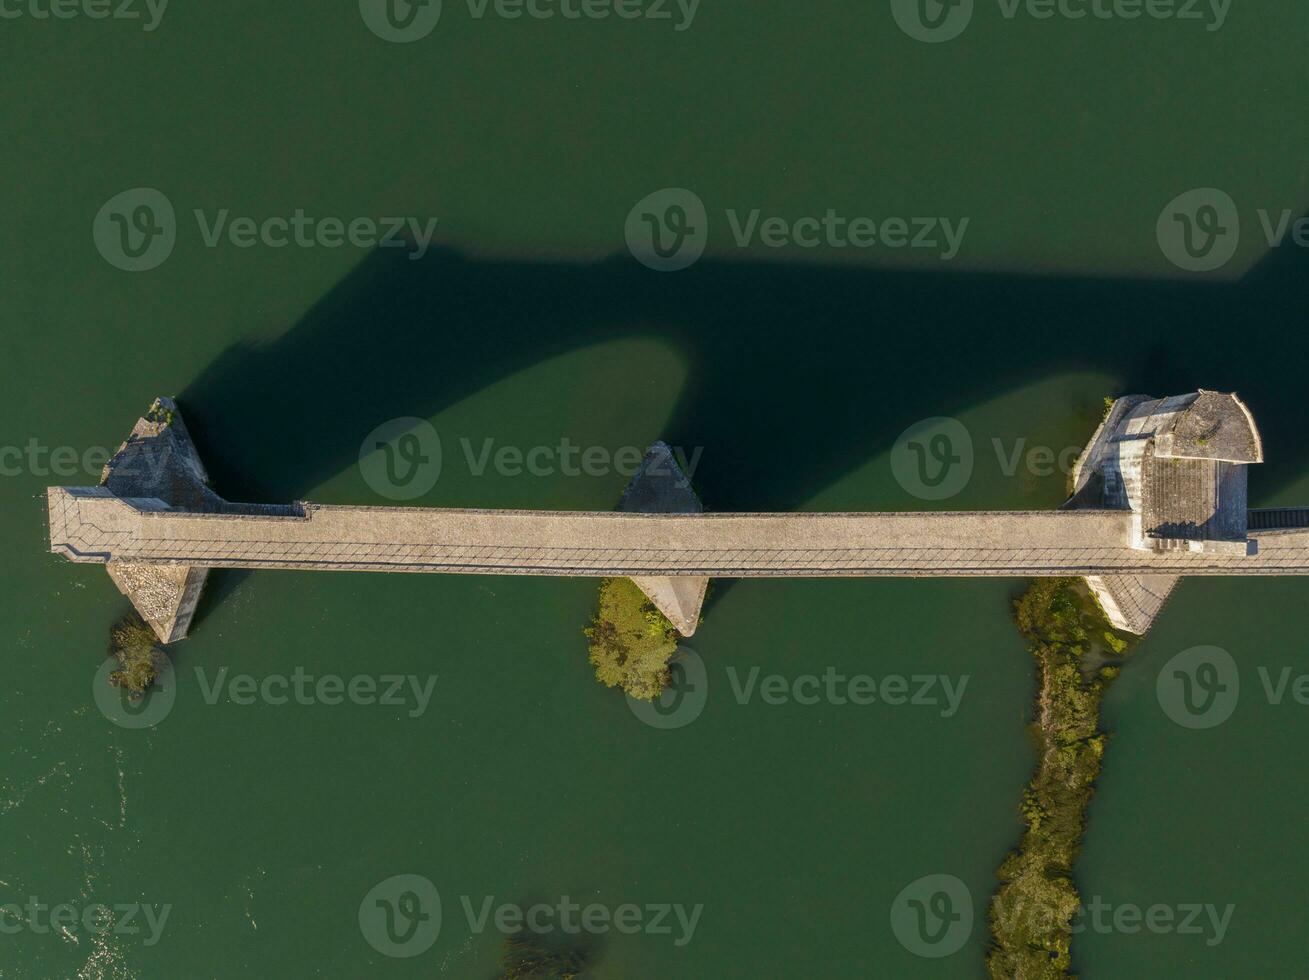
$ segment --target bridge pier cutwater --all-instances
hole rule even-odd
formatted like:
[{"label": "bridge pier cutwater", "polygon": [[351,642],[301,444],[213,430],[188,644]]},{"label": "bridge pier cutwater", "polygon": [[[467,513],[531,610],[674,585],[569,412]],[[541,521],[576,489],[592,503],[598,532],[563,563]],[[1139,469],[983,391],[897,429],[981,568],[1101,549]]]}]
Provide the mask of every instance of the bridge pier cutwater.
[{"label": "bridge pier cutwater", "polygon": [[[663,441],[652,446],[619,502],[618,510],[628,513],[694,514],[703,512],[703,506],[669,447]],[[693,635],[698,626],[709,579],[705,576],[636,576],[631,579],[685,638]]]},{"label": "bridge pier cutwater", "polygon": [[1061,510],[1042,512],[800,513],[707,513],[664,444],[653,446],[614,512],[504,511],[438,508],[233,504],[213,492],[174,402],[159,398],[106,467],[99,487],[48,489],[50,547],[73,562],[102,564],[165,643],[184,638],[209,569],[214,567],[632,578],[685,636],[694,632],[710,577],[1084,577],[1116,627],[1146,633],[1181,577],[1189,575],[1309,575],[1309,508],[1247,511],[1247,468],[1263,459],[1262,442],[1249,410],[1235,395],[1203,391],[1170,399],[1133,396],[1116,400],[1074,471],[1074,494]]}]

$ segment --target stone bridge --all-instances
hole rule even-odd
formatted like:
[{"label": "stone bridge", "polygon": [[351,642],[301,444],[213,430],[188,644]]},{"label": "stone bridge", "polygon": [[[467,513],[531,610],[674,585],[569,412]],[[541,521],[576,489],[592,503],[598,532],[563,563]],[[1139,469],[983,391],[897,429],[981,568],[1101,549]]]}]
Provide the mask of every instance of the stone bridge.
[{"label": "stone bridge", "polygon": [[1014,512],[645,514],[298,505],[296,516],[201,514],[161,509],[159,501],[119,498],[102,487],[49,490],[52,550],[76,562],[351,571],[583,576],[862,577],[1076,576],[1160,572],[1181,575],[1242,575],[1309,574],[1309,529],[1256,532],[1249,539],[1247,554],[1136,550],[1129,546],[1130,514],[1111,511]]},{"label": "stone bridge", "polygon": [[[1046,512],[785,513],[704,513],[663,444],[654,447],[616,512],[504,511],[398,507],[230,504],[212,492],[175,405],[161,398],[107,467],[102,486],[48,490],[50,548],[74,562],[102,563],[166,642],[184,637],[208,568],[240,568],[471,574],[632,577],[685,636],[695,631],[708,577],[1085,577],[1118,627],[1139,633],[1147,629],[1181,575],[1309,575],[1309,527],[1296,524],[1301,511],[1278,511],[1276,519],[1249,519],[1245,507],[1244,464],[1262,459],[1257,433],[1234,397],[1203,392],[1177,400],[1121,399],[1110,412],[1075,474],[1078,491],[1065,509]],[[1216,460],[1194,455],[1200,445],[1219,446],[1228,459]]]}]

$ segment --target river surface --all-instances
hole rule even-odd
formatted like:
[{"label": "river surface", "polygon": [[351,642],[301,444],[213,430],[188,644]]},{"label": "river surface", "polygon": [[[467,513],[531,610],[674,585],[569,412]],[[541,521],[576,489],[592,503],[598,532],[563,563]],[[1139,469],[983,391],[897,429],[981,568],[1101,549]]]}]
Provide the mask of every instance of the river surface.
[{"label": "river surface", "polygon": [[[45,554],[44,488],[97,482],[99,465],[157,394],[177,395],[218,491],[237,500],[397,504],[357,462],[366,435],[396,417],[427,420],[440,440],[441,474],[414,504],[609,510],[626,485],[625,460],[659,438],[685,449],[708,510],[1047,509],[1064,499],[1064,464],[1094,429],[1105,395],[1239,389],[1261,422],[1269,461],[1251,474],[1252,504],[1309,503],[1302,248],[1269,246],[1262,224],[1305,209],[1303,45],[1309,10],[1234,4],[1221,21],[1037,18],[980,0],[960,37],[929,45],[899,29],[887,3],[703,3],[686,19],[511,19],[450,1],[426,38],[391,44],[370,30],[355,3],[170,4],[154,31],[142,20],[19,16],[0,23],[10,95],[0,113],[7,177],[0,185],[0,353],[3,357],[0,618],[8,682],[0,687],[0,907],[0,967],[1,977],[492,977],[504,942],[494,908],[577,905],[638,918],[587,936],[597,978],[981,977],[987,903],[1034,760],[1027,737],[1034,667],[1008,617],[1021,581],[719,581],[691,642],[677,729],[649,724],[591,676],[583,635],[596,587],[584,580],[261,572],[214,574],[190,639],[173,648],[172,707],[152,728],[117,727],[91,697],[112,622],[129,609],[102,571]],[[1303,965],[1307,709],[1292,696],[1309,632],[1309,581],[1185,582],[1105,700],[1110,742],[1076,881],[1109,909],[1076,936],[1074,960],[1084,978],[1297,976]],[[1200,644],[1225,648],[1240,667],[1240,705],[1218,728],[1183,729],[1160,708],[1155,679],[1173,655]],[[624,226],[636,202],[667,187],[694,192],[710,228],[704,258],[677,273],[647,270],[629,255]],[[1222,189],[1239,208],[1240,238],[1228,262],[1201,274],[1179,270],[1155,235],[1164,205],[1193,187]],[[930,874],[957,878],[975,913],[952,955],[927,959],[897,937],[892,911],[906,887]],[[296,212],[340,219],[438,219],[431,248],[299,245],[289,231]],[[972,474],[923,491],[894,449],[912,424],[954,418],[972,446]],[[388,957],[373,898],[402,874],[426,879],[440,896],[439,936]],[[136,233],[141,195],[105,205],[137,187],[157,190],[174,210],[174,246],[150,271],[126,272],[112,233]],[[935,219],[942,247],[850,246],[820,230],[838,219]],[[396,705],[277,694],[328,675],[363,684],[409,676]],[[131,922],[104,934],[78,920],[52,932],[46,907],[138,906]],[[851,704],[850,677],[879,694]],[[966,233],[947,261],[946,225]],[[1152,930],[1132,914],[1161,905]]]}]

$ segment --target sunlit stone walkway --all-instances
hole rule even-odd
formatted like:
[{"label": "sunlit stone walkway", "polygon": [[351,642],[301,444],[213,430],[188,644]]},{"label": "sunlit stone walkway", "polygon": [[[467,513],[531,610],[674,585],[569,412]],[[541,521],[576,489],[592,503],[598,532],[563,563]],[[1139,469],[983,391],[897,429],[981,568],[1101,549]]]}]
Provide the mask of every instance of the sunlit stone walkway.
[{"label": "sunlit stone walkway", "polygon": [[1188,575],[1309,574],[1309,530],[1253,531],[1248,554],[1139,550],[1129,546],[1131,513],[1116,511],[818,514],[625,514],[302,505],[300,516],[178,512],[147,501],[121,500],[104,488],[49,490],[51,547],[78,562],[400,572],[623,576],[697,575],[715,577],[858,576],[1016,576],[1093,575],[1120,572],[1165,572]]},{"label": "sunlit stone walkway", "polygon": [[165,642],[185,637],[210,568],[608,577],[631,577],[684,636],[694,633],[711,577],[1084,577],[1115,627],[1144,634],[1183,575],[1309,575],[1309,509],[1246,512],[1247,465],[1262,461],[1262,441],[1249,411],[1236,395],[1203,391],[1169,399],[1125,396],[1111,406],[1074,472],[1074,494],[1064,509],[1051,512],[777,513],[705,513],[663,444],[655,445],[615,512],[504,511],[427,508],[232,504],[214,493],[175,403],[158,399],[105,469],[101,486],[48,490],[50,549],[75,562],[106,564],[113,579]]}]

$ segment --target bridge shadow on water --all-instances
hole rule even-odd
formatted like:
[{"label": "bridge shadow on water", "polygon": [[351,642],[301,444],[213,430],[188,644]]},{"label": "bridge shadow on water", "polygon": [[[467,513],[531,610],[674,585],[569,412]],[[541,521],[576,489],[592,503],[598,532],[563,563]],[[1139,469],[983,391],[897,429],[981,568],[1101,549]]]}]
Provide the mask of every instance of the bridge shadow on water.
[{"label": "bridge shadow on water", "polygon": [[[436,250],[418,262],[393,252],[374,251],[287,332],[273,341],[230,347],[181,393],[181,405],[219,493],[238,501],[283,502],[297,499],[355,462],[361,441],[379,423],[397,416],[430,417],[498,380],[556,355],[621,338],[657,338],[678,350],[690,372],[663,438],[675,445],[704,447],[696,484],[711,510],[791,510],[889,446],[906,424],[926,416],[951,415],[1053,373],[1093,370],[1123,377],[1127,390],[1162,395],[1204,388],[1241,391],[1262,427],[1268,461],[1251,481],[1254,501],[1300,476],[1309,447],[1300,382],[1309,342],[1302,328],[1300,276],[1309,258],[1290,245],[1272,252],[1239,282],[1133,280],[979,272],[882,270],[836,266],[709,260],[676,274],[653,273],[627,257],[592,263],[471,259],[449,250]],[[229,593],[243,573],[216,574],[207,607]],[[439,486],[422,504],[442,505]]]}]

